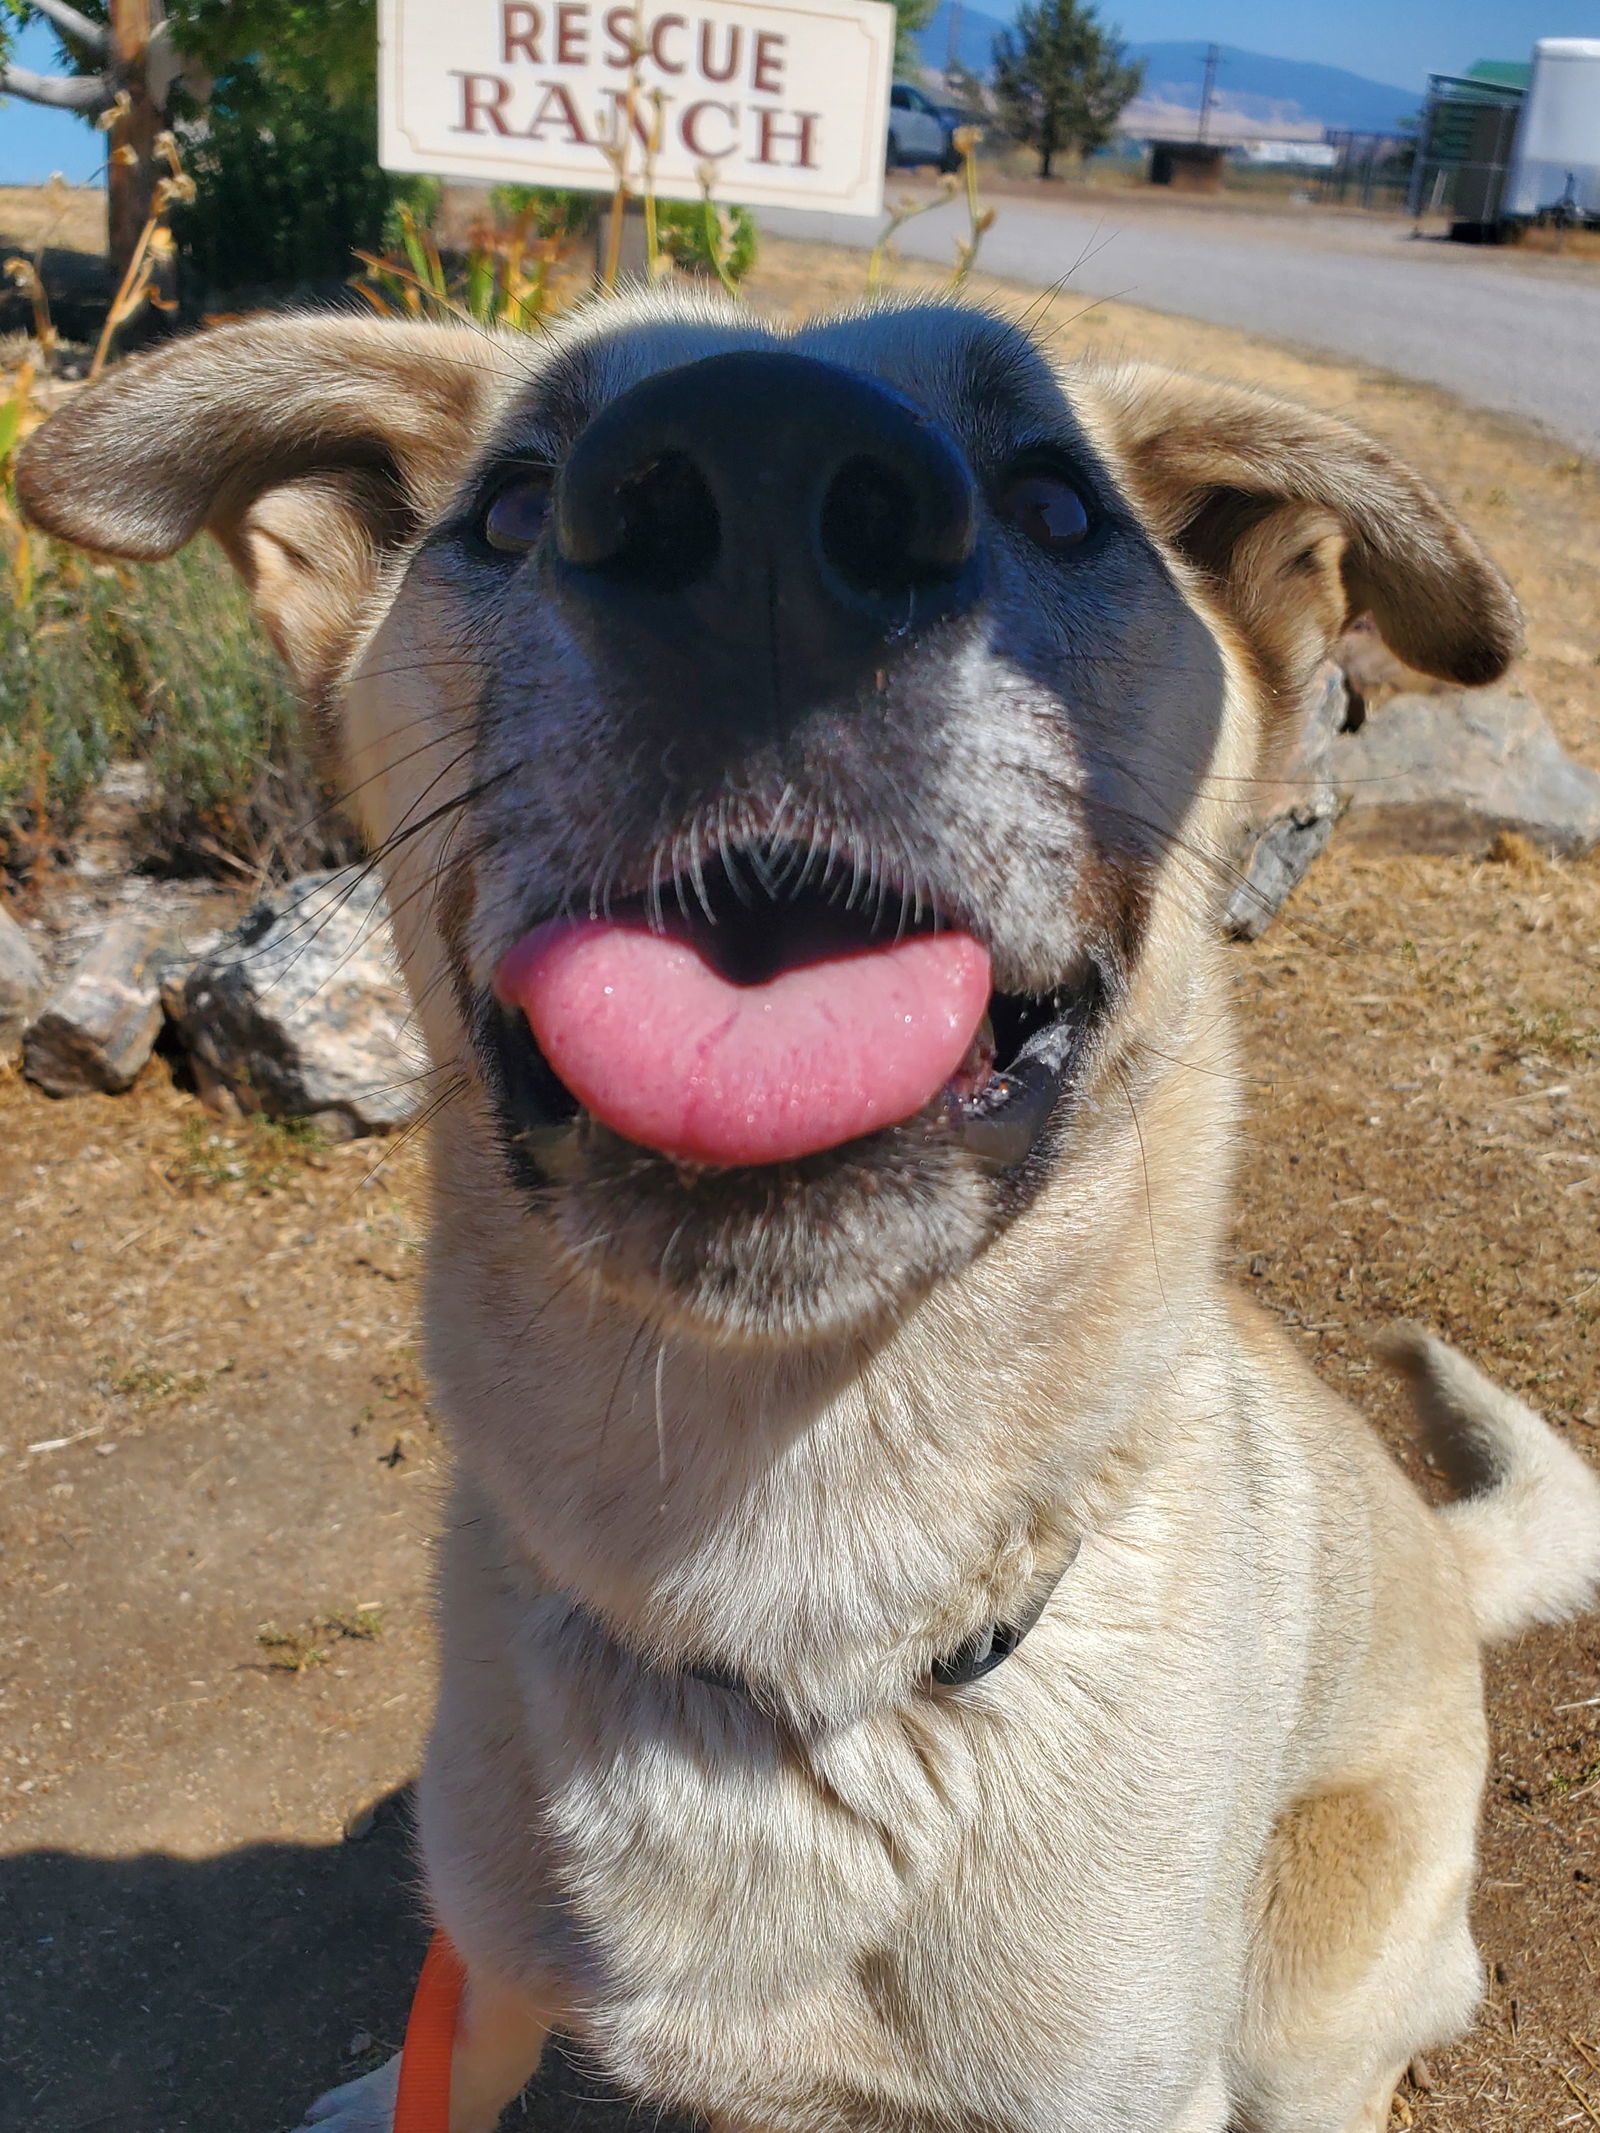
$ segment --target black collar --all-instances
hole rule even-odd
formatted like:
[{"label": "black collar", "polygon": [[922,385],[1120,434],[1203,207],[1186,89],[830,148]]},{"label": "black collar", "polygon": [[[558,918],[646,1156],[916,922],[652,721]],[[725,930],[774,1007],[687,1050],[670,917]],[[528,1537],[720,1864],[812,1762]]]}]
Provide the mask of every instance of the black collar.
[{"label": "black collar", "polygon": [[[960,1688],[987,1675],[1009,1658],[1037,1625],[1059,1585],[1077,1558],[1081,1543],[1075,1539],[1063,1564],[1021,1614],[1011,1621],[991,1624],[974,1633],[952,1652],[933,1661],[929,1681],[943,1688]],[[712,1661],[682,1667],[681,1671],[690,1678],[754,1702],[759,1701],[737,1669]]]}]

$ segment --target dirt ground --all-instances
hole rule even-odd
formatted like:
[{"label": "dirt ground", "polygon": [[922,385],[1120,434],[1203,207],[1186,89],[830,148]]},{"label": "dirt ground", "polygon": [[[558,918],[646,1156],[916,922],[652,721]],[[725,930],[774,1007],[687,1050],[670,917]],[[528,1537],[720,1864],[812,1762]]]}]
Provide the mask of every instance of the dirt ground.
[{"label": "dirt ground", "polygon": [[[422,1940],[405,1848],[405,1805],[429,1697],[428,1552],[444,1458],[415,1350],[418,1149],[364,1141],[329,1151],[214,1124],[156,1060],[130,1097],[53,1103],[17,1078],[0,1081],[0,1616],[5,1706],[0,1743],[0,2128],[7,2133],[276,2133],[322,2083],[370,2064],[397,2041]],[[1324,1373],[1393,1430],[1397,1409],[1362,1348],[1362,1328],[1405,1313],[1434,1323],[1600,1458],[1600,863],[1374,858],[1336,841],[1277,927],[1235,959],[1252,1089],[1235,1249],[1237,1278],[1284,1320]],[[1494,1984],[1477,2027],[1400,2098],[1394,2121],[1454,2133],[1542,2133],[1600,2123],[1600,1622],[1528,1637],[1490,1663],[1495,1752],[1477,1917]],[[1600,472],[1533,433],[1390,378],[1134,310],[982,284],[984,298],[1036,317],[1064,350],[1137,356],[1257,381],[1348,415],[1406,452],[1480,530],[1518,583],[1530,616],[1525,679],[1574,753],[1600,766]],[[774,245],[754,295],[778,308],[859,296],[860,261]],[[612,2123],[619,2110],[585,2069],[557,2059],[523,2110],[547,2131]]]}]

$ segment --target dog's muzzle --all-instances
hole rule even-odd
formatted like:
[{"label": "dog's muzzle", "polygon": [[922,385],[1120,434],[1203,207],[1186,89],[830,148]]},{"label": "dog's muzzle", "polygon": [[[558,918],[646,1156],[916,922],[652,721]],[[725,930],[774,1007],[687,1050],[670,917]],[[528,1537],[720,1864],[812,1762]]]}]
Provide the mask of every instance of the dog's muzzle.
[{"label": "dog's muzzle", "polygon": [[[637,677],[641,704],[655,707],[665,731],[693,748],[735,750],[778,737],[819,705],[854,699],[895,649],[972,609],[985,576],[976,484],[960,449],[942,428],[880,382],[807,357],[769,350],[717,356],[651,377],[622,394],[585,428],[555,480],[550,592],[605,667]],[[684,736],[686,712],[699,732]]]}]

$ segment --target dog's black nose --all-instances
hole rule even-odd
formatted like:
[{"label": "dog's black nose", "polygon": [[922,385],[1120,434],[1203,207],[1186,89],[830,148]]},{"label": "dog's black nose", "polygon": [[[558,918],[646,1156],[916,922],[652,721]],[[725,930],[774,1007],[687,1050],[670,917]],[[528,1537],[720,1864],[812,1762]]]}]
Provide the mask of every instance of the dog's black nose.
[{"label": "dog's black nose", "polygon": [[583,431],[557,478],[554,525],[560,583],[605,625],[597,641],[626,656],[615,632],[641,631],[715,696],[735,690],[741,725],[791,717],[838,688],[890,646],[971,605],[979,576],[975,482],[959,449],[932,419],[876,380],[786,351],[718,355],[650,378],[621,395]]}]

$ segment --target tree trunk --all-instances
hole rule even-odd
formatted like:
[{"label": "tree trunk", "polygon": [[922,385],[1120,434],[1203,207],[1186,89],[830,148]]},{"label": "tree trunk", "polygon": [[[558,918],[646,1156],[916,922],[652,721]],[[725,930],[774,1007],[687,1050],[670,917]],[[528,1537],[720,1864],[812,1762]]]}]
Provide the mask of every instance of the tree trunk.
[{"label": "tree trunk", "polygon": [[1039,144],[1040,160],[1039,175],[1041,179],[1049,179],[1052,175],[1052,163],[1056,148],[1056,136],[1054,123],[1047,118],[1042,127]]},{"label": "tree trunk", "polygon": [[155,184],[164,173],[157,168],[154,143],[166,120],[150,98],[146,64],[146,47],[163,14],[163,0],[109,0],[116,72],[129,97],[128,106],[112,127],[109,138],[108,202],[109,256],[114,286],[121,285],[150,216]]}]

